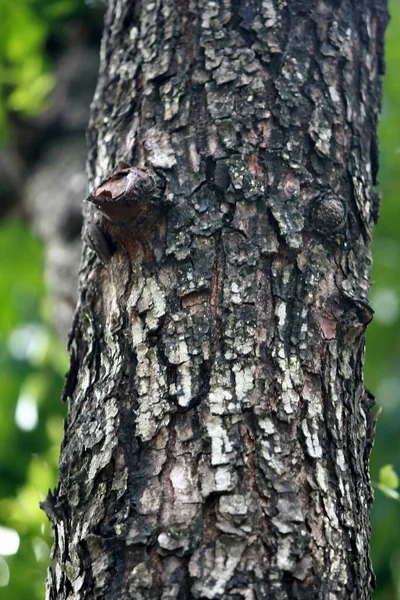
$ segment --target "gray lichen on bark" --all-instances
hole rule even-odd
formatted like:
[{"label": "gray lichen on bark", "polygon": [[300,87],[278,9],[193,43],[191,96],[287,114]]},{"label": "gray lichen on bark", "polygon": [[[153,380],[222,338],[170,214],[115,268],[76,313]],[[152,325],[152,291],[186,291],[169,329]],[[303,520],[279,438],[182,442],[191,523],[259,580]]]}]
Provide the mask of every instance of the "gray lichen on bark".
[{"label": "gray lichen on bark", "polygon": [[371,188],[376,182],[377,159],[376,124],[380,105],[383,33],[387,17],[385,1],[210,1],[133,3],[117,0],[109,4],[102,47],[99,81],[91,111],[89,171],[94,188],[121,161],[163,171],[169,208],[164,224],[159,223],[153,265],[139,248],[133,256],[121,243],[106,269],[85,246],[82,261],[80,299],[70,341],[71,367],[65,390],[71,406],[61,456],[59,486],[46,508],[55,525],[54,568],[49,573],[47,598],[218,599],[370,598],[373,576],[369,559],[369,510],[372,497],[367,466],[371,446],[370,397],[363,385],[364,338],[370,271],[370,231],[378,211]]}]

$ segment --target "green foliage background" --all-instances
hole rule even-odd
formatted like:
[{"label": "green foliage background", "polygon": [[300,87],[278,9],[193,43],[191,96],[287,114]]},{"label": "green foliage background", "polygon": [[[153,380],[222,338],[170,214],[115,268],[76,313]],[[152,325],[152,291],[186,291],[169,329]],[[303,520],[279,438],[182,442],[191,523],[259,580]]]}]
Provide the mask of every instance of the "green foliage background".
[{"label": "green foliage background", "polygon": [[[381,212],[379,222],[373,233],[373,262],[371,302],[375,310],[375,317],[368,329],[367,340],[367,359],[365,373],[366,386],[376,395],[377,405],[383,410],[378,420],[375,444],[371,459],[371,478],[375,481],[379,480],[379,471],[385,464],[393,464],[395,471],[400,474],[400,284],[400,215],[399,211],[400,175],[400,0],[390,0],[389,4],[391,19],[386,35],[386,75],[384,81],[384,98],[379,130],[380,144],[380,158],[379,187],[382,192]],[[372,560],[377,579],[377,590],[374,596],[375,600],[400,600],[400,502],[392,499],[376,489],[371,521],[372,531]]]},{"label": "green foliage background", "polygon": [[[43,600],[45,573],[49,561],[51,534],[48,522],[38,503],[56,483],[59,448],[62,437],[65,408],[59,400],[65,371],[68,365],[66,351],[50,327],[51,313],[43,279],[43,251],[40,243],[23,223],[10,221],[0,224],[0,399],[0,597],[9,600]],[[377,578],[376,600],[400,600],[400,505],[395,471],[400,472],[400,223],[398,205],[400,190],[400,76],[400,0],[390,0],[391,21],[386,37],[387,72],[384,88],[384,102],[380,125],[380,148],[381,154],[380,185],[383,195],[380,221],[374,232],[373,251],[374,261],[371,300],[377,314],[368,331],[367,344],[366,385],[377,397],[377,405],[383,409],[378,422],[376,442],[371,461],[371,475],[376,484],[375,501],[372,513],[372,559]],[[77,0],[0,0],[0,144],[5,144],[9,138],[8,114],[12,111],[24,119],[38,114],[46,108],[54,79],[48,47],[49,41],[56,39],[61,49],[69,19],[78,18],[90,20],[90,6]],[[25,404],[38,411],[38,423],[29,431],[16,424],[16,409]],[[18,551],[10,555],[2,555],[2,526],[17,531],[20,539]]]},{"label": "green foliage background", "polygon": [[5,141],[9,132],[7,115],[10,110],[26,117],[39,115],[48,105],[48,97],[55,80],[48,49],[49,42],[58,44],[61,48],[67,34],[66,24],[73,19],[81,18],[86,19],[90,18],[90,7],[81,0],[0,0],[0,143]]}]

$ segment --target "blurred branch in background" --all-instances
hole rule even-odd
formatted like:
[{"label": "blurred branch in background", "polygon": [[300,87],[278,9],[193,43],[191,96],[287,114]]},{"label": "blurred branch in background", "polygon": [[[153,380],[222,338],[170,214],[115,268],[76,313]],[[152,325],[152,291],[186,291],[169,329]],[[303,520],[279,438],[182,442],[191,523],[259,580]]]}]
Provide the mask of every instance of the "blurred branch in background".
[{"label": "blurred branch in background", "polygon": [[[65,342],[75,304],[80,248],[81,204],[86,192],[86,148],[84,137],[90,103],[96,83],[103,5],[74,0],[0,0],[0,219],[0,362],[0,586],[8,600],[42,599],[51,542],[48,521],[37,505],[55,483],[64,408],[59,400],[67,364]],[[394,471],[400,472],[400,319],[400,231],[398,214],[400,139],[400,80],[397,75],[400,59],[400,0],[392,0],[390,4],[392,18],[386,38],[387,75],[385,81],[384,107],[380,128],[381,165],[379,179],[383,195],[380,220],[374,232],[374,283],[371,296],[376,318],[368,330],[366,384],[377,397],[378,406],[382,408],[371,465],[371,478],[378,482],[372,516],[372,552],[377,581],[376,600],[400,600],[400,503],[382,494],[378,486],[394,483],[392,471],[384,466],[393,464]]]}]

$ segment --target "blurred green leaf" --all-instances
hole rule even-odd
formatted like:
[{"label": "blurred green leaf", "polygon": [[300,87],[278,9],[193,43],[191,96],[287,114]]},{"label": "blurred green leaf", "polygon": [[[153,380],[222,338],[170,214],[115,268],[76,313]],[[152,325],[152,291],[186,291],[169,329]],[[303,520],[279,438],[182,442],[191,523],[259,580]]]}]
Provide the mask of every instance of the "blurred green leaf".
[{"label": "blurred green leaf", "polygon": [[0,224],[0,255],[2,256],[1,265],[0,290],[0,333],[7,334],[22,321],[35,320],[39,314],[39,301],[45,290],[43,278],[43,261],[41,245],[24,224],[17,222],[5,222]]},{"label": "blurred green leaf", "polygon": [[56,19],[64,18],[69,16],[77,12],[80,8],[79,1],[75,0],[56,0],[43,6],[43,15],[47,17],[49,20]]},{"label": "blurred green leaf", "polygon": [[49,101],[49,94],[54,86],[55,79],[53,71],[52,59],[49,55],[47,45],[50,38],[63,39],[69,20],[79,17],[87,19],[91,11],[88,3],[76,0],[0,0],[0,87],[2,88],[0,98],[0,144],[4,143],[7,137],[7,111],[16,112],[20,117],[27,118],[37,115],[45,109]]},{"label": "blurred green leaf", "polygon": [[392,490],[396,490],[399,486],[399,479],[391,464],[387,464],[380,469],[379,474],[379,485],[383,486]]},{"label": "blurred green leaf", "polygon": [[32,77],[25,81],[11,92],[8,98],[7,105],[11,110],[24,113],[27,116],[33,116],[42,112],[46,105],[49,93],[52,89],[54,85],[54,78],[53,74],[47,73],[32,73]]}]

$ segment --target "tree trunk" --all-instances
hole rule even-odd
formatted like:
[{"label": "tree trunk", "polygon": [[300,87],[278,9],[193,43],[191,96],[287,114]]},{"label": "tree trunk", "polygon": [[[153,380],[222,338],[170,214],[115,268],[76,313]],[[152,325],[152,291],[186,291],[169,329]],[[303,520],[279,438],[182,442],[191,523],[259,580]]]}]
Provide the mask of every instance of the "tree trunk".
[{"label": "tree trunk", "polygon": [[[386,0],[192,1],[155,0],[151,3],[112,0],[106,17],[99,81],[91,111],[89,173],[94,188],[123,160],[166,179],[161,210],[143,209],[142,220],[106,231],[114,253],[107,265],[84,245],[79,301],[70,341],[71,365],[64,393],[71,403],[61,455],[59,487],[42,504],[55,527],[54,564],[48,576],[48,599],[272,599],[369,599],[374,582],[369,557],[369,515],[372,497],[368,469],[373,430],[370,395],[363,386],[364,330],[372,315],[368,302],[371,227],[378,214],[378,196],[372,192],[378,165],[376,131],[381,92],[383,32],[387,21]],[[93,210],[86,208],[86,221],[93,222]]]}]

